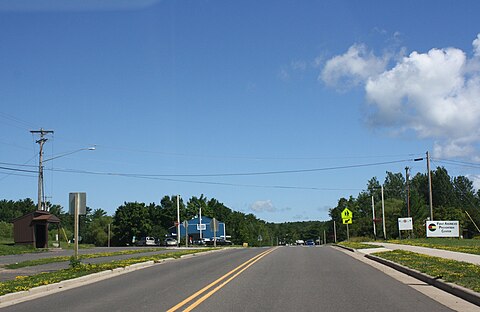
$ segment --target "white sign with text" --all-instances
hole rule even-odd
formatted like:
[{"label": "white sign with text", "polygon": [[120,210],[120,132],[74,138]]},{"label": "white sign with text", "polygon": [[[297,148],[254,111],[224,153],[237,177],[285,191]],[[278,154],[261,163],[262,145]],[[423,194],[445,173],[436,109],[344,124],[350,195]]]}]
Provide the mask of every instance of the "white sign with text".
[{"label": "white sign with text", "polygon": [[398,224],[399,230],[413,230],[413,219],[410,217],[406,218],[398,218]]},{"label": "white sign with text", "polygon": [[427,237],[459,237],[459,221],[426,221],[426,231]]}]

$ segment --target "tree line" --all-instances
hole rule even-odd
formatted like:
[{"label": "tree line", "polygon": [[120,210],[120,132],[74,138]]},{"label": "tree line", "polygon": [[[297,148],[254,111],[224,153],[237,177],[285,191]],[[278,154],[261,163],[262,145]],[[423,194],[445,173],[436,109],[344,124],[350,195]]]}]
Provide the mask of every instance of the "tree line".
[{"label": "tree line", "polygon": [[[330,209],[329,214],[331,219],[327,221],[312,221],[279,223],[269,223],[251,214],[234,211],[215,198],[208,198],[203,195],[190,197],[187,202],[180,198],[180,220],[188,220],[198,215],[200,207],[203,215],[218,219],[226,224],[227,233],[235,244],[247,243],[251,246],[262,246],[282,244],[292,244],[299,239],[314,239],[322,241],[326,237],[327,242],[334,242],[334,221],[337,241],[346,240],[346,227],[342,225],[341,212],[346,207],[353,212],[353,224],[349,225],[350,236],[358,236],[373,237],[372,208],[372,197],[375,204],[375,212],[377,219],[377,237],[398,238],[397,220],[400,217],[412,216],[414,222],[414,231],[405,234],[416,237],[425,237],[425,221],[430,216],[428,178],[426,174],[417,173],[408,183],[409,192],[407,197],[406,178],[400,173],[387,172],[383,184],[386,230],[384,234],[381,224],[381,184],[375,176],[367,182],[367,188],[355,197],[340,198],[336,206]],[[153,236],[159,238],[165,237],[177,218],[177,197],[165,195],[159,203],[127,202],[117,208],[113,216],[109,216],[106,211],[100,208],[94,209],[87,207],[87,214],[80,217],[80,235],[83,243],[95,244],[97,246],[107,246],[109,227],[111,231],[111,245],[124,245],[132,243],[132,237]],[[441,166],[432,172],[433,206],[434,220],[458,220],[466,236],[478,232],[474,223],[466,214],[467,211],[475,222],[480,220],[480,192],[474,190],[473,183],[465,176],[450,177],[446,169]],[[11,220],[37,209],[35,204],[31,199],[17,200],[0,200],[0,237],[13,236]],[[60,218],[62,228],[59,239],[69,240],[73,237],[73,215],[68,214],[61,206],[47,203],[50,212]],[[52,236],[57,231],[51,231]]]},{"label": "tree line", "polygon": [[[359,193],[357,197],[342,198],[338,200],[337,206],[330,210],[329,230],[333,228],[333,220],[338,227],[337,238],[343,241],[346,237],[346,226],[342,225],[341,213],[346,207],[353,212],[353,224],[349,225],[350,236],[360,236],[373,237],[373,225],[372,196],[373,198],[375,214],[377,219],[376,225],[377,237],[390,239],[400,237],[397,223],[397,219],[409,216],[413,218],[414,230],[403,234],[412,237],[426,237],[425,221],[430,218],[429,197],[429,183],[427,174],[418,173],[408,181],[408,189],[405,176],[401,173],[387,172],[383,185],[386,230],[383,234],[382,217],[381,188],[382,186],[376,177],[370,179],[367,184],[367,189]],[[480,233],[475,225],[480,225],[480,192],[474,189],[473,182],[464,176],[450,177],[445,167],[438,167],[431,172],[432,184],[432,203],[434,220],[452,220],[459,221],[463,236],[470,237]]]},{"label": "tree line", "polygon": [[[108,241],[108,228],[111,228],[111,245],[117,245],[124,246],[132,243],[132,237],[153,236],[159,238],[164,237],[169,234],[168,229],[172,227],[177,218],[177,209],[176,196],[164,196],[158,204],[153,203],[147,204],[140,202],[126,202],[117,209],[113,216],[108,216],[106,211],[100,208],[94,209],[87,207],[86,214],[80,216],[79,225],[79,234],[81,238],[81,243],[92,244],[99,246],[106,246]],[[270,245],[276,242],[273,237],[268,223],[259,219],[252,214],[247,214],[232,210],[214,198],[209,199],[203,195],[198,197],[194,196],[185,203],[181,198],[179,202],[181,220],[188,220],[198,215],[201,206],[202,215],[218,219],[226,223],[227,235],[231,236],[233,243],[238,244],[248,243],[252,246]],[[36,210],[36,205],[30,198],[18,201],[6,200],[0,200],[0,235],[3,239],[13,237],[11,220]],[[68,213],[59,205],[45,204],[49,211],[61,220],[60,239],[69,240],[73,238],[74,221],[73,216]],[[53,237],[56,233],[56,225],[52,225],[50,233]]]}]

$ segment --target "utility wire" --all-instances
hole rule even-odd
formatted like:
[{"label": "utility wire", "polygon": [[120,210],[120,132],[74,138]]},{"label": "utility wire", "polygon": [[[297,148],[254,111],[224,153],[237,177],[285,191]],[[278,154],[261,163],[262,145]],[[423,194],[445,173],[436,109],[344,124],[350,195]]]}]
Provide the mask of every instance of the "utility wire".
[{"label": "utility wire", "polygon": [[204,155],[188,153],[176,153],[157,151],[146,150],[121,147],[116,147],[98,144],[96,146],[100,148],[107,149],[123,151],[132,152],[154,154],[176,157],[202,158],[225,159],[235,159],[258,160],[315,160],[338,159],[351,159],[374,158],[401,157],[407,156],[412,157],[418,156],[423,154],[382,155],[364,156],[337,156],[315,157],[282,157],[264,156],[266,157],[258,156],[248,156],[226,155]]},{"label": "utility wire", "polygon": [[460,161],[451,160],[441,159],[434,159],[439,163],[443,163],[452,165],[452,164],[461,166],[480,169],[480,165],[479,163],[475,163]]},{"label": "utility wire", "polygon": [[254,172],[234,173],[222,173],[200,174],[152,174],[130,173],[99,172],[81,170],[71,169],[58,169],[60,168],[49,169],[57,172],[78,173],[100,175],[111,175],[128,176],[139,177],[137,176],[146,177],[216,177],[239,176],[252,176],[267,175],[286,174],[299,173],[314,172],[356,168],[376,166],[413,161],[413,159],[405,159],[403,160],[398,160],[394,161],[360,164],[341,166],[318,168],[290,170],[272,171]]}]

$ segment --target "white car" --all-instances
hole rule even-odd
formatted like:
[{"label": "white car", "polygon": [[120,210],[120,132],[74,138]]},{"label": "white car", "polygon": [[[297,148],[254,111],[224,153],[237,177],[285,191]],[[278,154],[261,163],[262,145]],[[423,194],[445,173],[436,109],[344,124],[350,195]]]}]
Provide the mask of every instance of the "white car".
[{"label": "white car", "polygon": [[137,244],[135,245],[140,246],[154,246],[156,245],[155,238],[153,237],[143,237],[135,243]]},{"label": "white car", "polygon": [[177,244],[177,240],[173,238],[166,238],[164,241],[164,246],[176,246]]}]

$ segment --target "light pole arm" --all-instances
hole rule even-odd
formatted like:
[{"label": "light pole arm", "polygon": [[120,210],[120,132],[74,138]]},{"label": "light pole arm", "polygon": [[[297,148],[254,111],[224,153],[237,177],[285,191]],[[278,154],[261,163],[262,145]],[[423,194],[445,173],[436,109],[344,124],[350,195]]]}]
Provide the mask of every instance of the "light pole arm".
[{"label": "light pole arm", "polygon": [[76,150],[62,154],[58,155],[48,159],[43,160],[43,162],[51,161],[52,160],[66,156],[82,151],[87,150],[94,150],[97,148],[94,146],[92,147],[84,148]]}]

